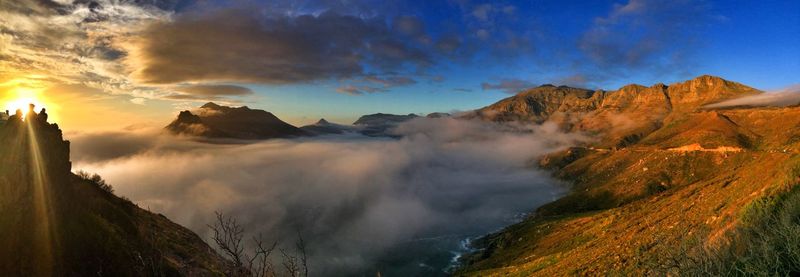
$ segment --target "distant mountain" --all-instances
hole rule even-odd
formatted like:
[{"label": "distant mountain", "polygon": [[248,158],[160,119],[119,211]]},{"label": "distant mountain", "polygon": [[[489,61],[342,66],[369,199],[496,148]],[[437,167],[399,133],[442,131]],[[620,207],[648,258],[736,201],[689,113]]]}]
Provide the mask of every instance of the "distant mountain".
[{"label": "distant mountain", "polygon": [[352,124],[362,128],[361,133],[367,136],[387,136],[394,137],[394,135],[387,133],[393,128],[403,122],[420,117],[414,114],[402,115],[387,114],[381,113],[374,114],[361,116],[361,117]]},{"label": "distant mountain", "polygon": [[344,125],[332,123],[324,119],[320,119],[319,121],[313,124],[307,125],[299,128],[311,134],[317,135],[334,134],[343,134],[349,132],[356,132],[359,130],[353,126]]},{"label": "distant mountain", "polygon": [[362,116],[353,123],[355,125],[380,125],[395,124],[404,122],[418,117],[417,115],[413,114],[404,115],[400,115],[380,113],[376,113]]},{"label": "distant mountain", "polygon": [[285,122],[268,112],[256,109],[251,109],[245,106],[241,107],[231,107],[221,106],[214,103],[208,103],[193,112],[188,110],[180,112],[177,119],[164,128],[175,134],[212,138],[259,139],[284,138],[310,135],[309,133]]},{"label": "distant mountain", "polygon": [[576,88],[547,86],[530,89],[476,111],[466,117],[502,122],[512,121],[530,124],[552,121],[559,123],[563,129],[578,132],[591,138],[587,143],[544,156],[538,161],[541,167],[552,170],[553,176],[573,184],[567,195],[539,208],[523,221],[480,239],[473,245],[478,251],[461,259],[462,266],[454,276],[502,276],[506,275],[551,276],[577,275],[686,276],[766,275],[791,276],[800,273],[800,244],[796,244],[800,222],[783,220],[800,215],[800,138],[800,107],[758,107],[711,109],[704,105],[729,99],[762,93],[756,89],[717,77],[704,75],[688,81],[668,85],[658,84],[652,86],[628,85],[614,91],[594,91]]},{"label": "distant mountain", "polygon": [[437,112],[433,112],[435,113],[430,113],[427,115],[425,116],[428,118],[440,118],[449,117],[452,115],[448,113]]},{"label": "distant mountain", "polygon": [[216,276],[224,274],[230,263],[222,258],[197,235],[159,214],[152,213],[112,193],[109,185],[97,176],[77,175],[71,172],[69,142],[63,140],[61,131],[57,125],[46,123],[46,117],[30,111],[25,121],[13,115],[6,123],[0,125],[0,201],[0,275],[7,276]]}]

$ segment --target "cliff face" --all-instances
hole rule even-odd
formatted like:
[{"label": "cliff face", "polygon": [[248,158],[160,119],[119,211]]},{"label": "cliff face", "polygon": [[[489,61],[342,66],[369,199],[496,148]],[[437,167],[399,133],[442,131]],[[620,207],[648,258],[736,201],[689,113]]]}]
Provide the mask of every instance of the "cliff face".
[{"label": "cliff face", "polygon": [[128,201],[115,196],[101,185],[102,181],[72,174],[69,158],[69,143],[63,140],[61,131],[57,125],[48,123],[31,112],[25,121],[13,116],[6,124],[0,126],[0,192],[0,273],[7,276],[81,276],[98,275],[121,276],[170,275],[221,275],[228,264],[195,234],[159,215],[148,212]]},{"label": "cliff face", "polygon": [[207,103],[199,108],[196,115],[189,111],[181,111],[176,120],[164,128],[175,134],[212,138],[259,139],[281,138],[310,135],[309,133],[281,120],[271,113],[262,110],[252,109],[246,107],[231,107],[221,106],[214,103]]},{"label": "cliff face", "polygon": [[605,147],[625,146],[635,142],[668,123],[677,115],[697,110],[704,105],[738,97],[762,93],[760,91],[738,83],[712,76],[704,75],[688,81],[672,84],[668,86],[660,83],[649,87],[634,84],[628,85],[614,91],[594,91],[563,86],[556,87],[548,85],[530,89],[486,107],[477,110],[465,117],[496,121],[523,121],[541,123],[548,120],[558,123],[567,131],[582,131],[599,135],[600,146]]}]

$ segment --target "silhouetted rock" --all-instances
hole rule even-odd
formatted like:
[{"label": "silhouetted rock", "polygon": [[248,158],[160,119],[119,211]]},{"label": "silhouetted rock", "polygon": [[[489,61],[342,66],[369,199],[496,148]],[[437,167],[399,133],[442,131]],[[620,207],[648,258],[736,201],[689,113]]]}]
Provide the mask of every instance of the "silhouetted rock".
[{"label": "silhouetted rock", "polygon": [[119,276],[200,276],[221,275],[229,264],[195,234],[163,217],[144,210],[129,201],[115,196],[96,181],[71,173],[69,142],[64,140],[58,125],[46,122],[46,110],[38,114],[30,110],[24,122],[20,111],[0,127],[0,203],[0,276],[90,276],[94,275]]},{"label": "silhouetted rock", "polygon": [[452,115],[448,113],[437,112],[433,112],[435,113],[431,113],[425,116],[428,118],[440,118],[449,117]]},{"label": "silhouetted rock", "polygon": [[285,122],[268,112],[262,110],[252,109],[245,106],[236,108],[223,106],[213,103],[207,103],[199,108],[195,114],[190,111],[183,111],[179,113],[178,118],[166,127],[171,133],[210,138],[258,139],[284,138],[310,135],[309,133]]},{"label": "silhouetted rock", "polygon": [[315,135],[336,134],[341,134],[349,132],[356,132],[357,130],[354,126],[350,126],[332,123],[324,119],[321,119],[315,123],[310,125],[302,126],[301,129]]},{"label": "silhouetted rock", "polygon": [[360,117],[354,124],[362,128],[361,133],[367,136],[386,136],[395,137],[395,135],[390,134],[389,131],[394,127],[401,123],[419,117],[415,114],[401,115],[388,114],[380,113],[365,115]]}]

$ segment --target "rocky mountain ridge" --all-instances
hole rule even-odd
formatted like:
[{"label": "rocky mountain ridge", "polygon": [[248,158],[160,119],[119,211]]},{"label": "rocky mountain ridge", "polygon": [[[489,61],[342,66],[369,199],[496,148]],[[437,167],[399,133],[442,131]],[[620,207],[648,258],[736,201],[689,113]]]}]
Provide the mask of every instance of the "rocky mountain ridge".
[{"label": "rocky mountain ridge", "polygon": [[556,122],[566,131],[579,131],[600,134],[603,146],[623,146],[634,142],[673,120],[677,116],[700,109],[705,105],[739,97],[762,93],[762,91],[734,82],[710,75],[704,75],[687,81],[666,85],[660,83],[647,87],[636,84],[627,85],[614,91],[592,90],[562,86],[545,85],[524,91],[463,116],[467,118],[477,118],[496,122],[517,121],[540,123],[547,121]]}]

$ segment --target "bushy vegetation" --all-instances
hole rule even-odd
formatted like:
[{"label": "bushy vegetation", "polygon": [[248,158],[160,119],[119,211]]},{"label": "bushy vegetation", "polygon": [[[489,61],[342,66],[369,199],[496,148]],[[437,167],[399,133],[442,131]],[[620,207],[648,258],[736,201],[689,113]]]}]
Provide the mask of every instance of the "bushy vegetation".
[{"label": "bushy vegetation", "polygon": [[81,171],[76,172],[75,174],[82,179],[87,181],[95,185],[101,189],[109,193],[113,194],[114,191],[112,186],[105,181],[101,176],[95,173],[96,174],[91,174],[85,171],[79,170]]},{"label": "bushy vegetation", "polygon": [[[795,276],[800,273],[800,186],[795,185],[785,191],[772,196],[753,201],[750,205],[745,208],[740,218],[739,226],[733,231],[728,234],[728,239],[716,247],[698,246],[693,249],[689,248],[684,248],[679,255],[683,258],[677,261],[676,265],[681,275],[698,276]],[[800,176],[796,174],[799,170],[795,170],[794,176]]]}]

